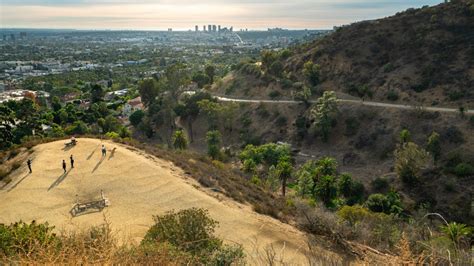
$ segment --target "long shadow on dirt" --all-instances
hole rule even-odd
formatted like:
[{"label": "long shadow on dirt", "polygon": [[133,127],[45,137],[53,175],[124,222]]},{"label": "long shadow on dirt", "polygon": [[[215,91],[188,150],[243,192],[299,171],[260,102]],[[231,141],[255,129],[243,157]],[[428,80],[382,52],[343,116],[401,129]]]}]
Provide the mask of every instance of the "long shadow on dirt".
[{"label": "long shadow on dirt", "polygon": [[96,165],[92,171],[93,174],[99,167],[105,159],[105,156],[102,156],[100,160]]},{"label": "long shadow on dirt", "polygon": [[109,160],[113,158],[115,154],[116,148],[115,146],[111,151],[110,155],[108,159]]},{"label": "long shadow on dirt", "polygon": [[56,181],[52,184],[51,185],[48,189],[48,191],[49,191],[60,184],[60,183],[64,181],[64,180],[68,175],[70,173],[71,169],[68,170],[68,171],[64,173],[56,179]]},{"label": "long shadow on dirt", "polygon": [[8,192],[12,190],[18,186],[16,185],[18,185],[31,174],[29,173],[28,173],[23,177],[16,183],[11,187],[8,189]]},{"label": "long shadow on dirt", "polygon": [[94,154],[97,149],[100,145],[99,145],[95,148],[94,149],[87,158],[87,160],[90,160]]}]

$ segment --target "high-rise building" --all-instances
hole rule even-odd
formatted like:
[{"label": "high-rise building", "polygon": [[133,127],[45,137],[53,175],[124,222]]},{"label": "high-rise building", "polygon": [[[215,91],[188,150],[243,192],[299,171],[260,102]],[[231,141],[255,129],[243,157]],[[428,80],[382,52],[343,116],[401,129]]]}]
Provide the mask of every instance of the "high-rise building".
[{"label": "high-rise building", "polygon": [[218,25],[218,32],[221,32],[221,25]]},{"label": "high-rise building", "polygon": [[230,27],[230,32],[233,32],[233,26]]},{"label": "high-rise building", "polygon": [[14,34],[10,34],[10,39],[13,41],[15,41],[15,35]]},{"label": "high-rise building", "polygon": [[203,32],[206,32],[206,25],[203,25]]},{"label": "high-rise building", "polygon": [[208,25],[208,29],[207,27],[208,32],[212,32],[212,25]]},{"label": "high-rise building", "polygon": [[215,25],[212,26],[213,32],[216,32],[217,30],[217,26]]},{"label": "high-rise building", "polygon": [[199,30],[199,29],[198,25],[195,25],[195,32],[198,32]]}]

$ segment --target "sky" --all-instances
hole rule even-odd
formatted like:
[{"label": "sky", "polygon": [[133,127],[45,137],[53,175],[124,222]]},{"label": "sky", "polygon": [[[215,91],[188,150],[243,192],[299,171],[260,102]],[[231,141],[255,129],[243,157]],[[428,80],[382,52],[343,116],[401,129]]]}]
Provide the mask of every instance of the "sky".
[{"label": "sky", "polygon": [[236,29],[246,28],[251,29],[264,29],[278,27],[292,29],[330,29],[334,26],[342,25],[362,20],[379,18],[391,15],[408,8],[440,4],[443,0],[252,0],[120,0],[0,0],[0,28],[6,28],[101,29],[160,30],[171,28],[175,30],[183,30],[194,29],[194,25],[198,25],[201,30],[203,25],[214,24],[228,27],[232,26]]}]

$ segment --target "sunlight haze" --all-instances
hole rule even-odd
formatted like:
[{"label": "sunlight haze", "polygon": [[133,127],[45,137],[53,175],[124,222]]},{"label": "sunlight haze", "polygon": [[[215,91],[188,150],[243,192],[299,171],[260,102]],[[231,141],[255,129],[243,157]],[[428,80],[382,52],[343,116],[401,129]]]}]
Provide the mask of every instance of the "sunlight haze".
[{"label": "sunlight haze", "polygon": [[224,1],[210,0],[197,1],[183,0],[170,1],[166,0],[161,1],[101,0],[97,1],[83,0],[68,0],[64,1],[54,0],[2,0],[1,5],[1,28],[62,28],[85,29],[136,29],[159,30],[170,28],[177,30],[185,30],[192,29],[196,25],[219,24],[231,26],[235,28],[262,29],[274,27],[281,27],[293,29],[326,29],[360,20],[371,19],[387,16],[411,7],[420,7],[424,5],[433,5],[443,2],[438,0],[390,0],[386,1],[358,0],[337,0],[333,1],[323,0],[267,1],[269,0],[249,1],[225,0]]}]

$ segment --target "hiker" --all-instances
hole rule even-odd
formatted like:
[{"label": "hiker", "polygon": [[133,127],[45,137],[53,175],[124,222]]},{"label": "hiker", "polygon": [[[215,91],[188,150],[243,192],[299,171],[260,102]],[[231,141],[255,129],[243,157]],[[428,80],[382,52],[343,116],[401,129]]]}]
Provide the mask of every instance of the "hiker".
[{"label": "hiker", "polygon": [[102,145],[102,156],[104,156],[105,158],[106,154],[106,150],[105,145]]},{"label": "hiker", "polygon": [[71,168],[74,168],[74,162],[73,155],[71,155],[70,158]]},{"label": "hiker", "polygon": [[29,169],[29,173],[32,173],[31,163],[32,163],[31,159],[29,159],[28,158],[27,163]]},{"label": "hiker", "polygon": [[71,144],[75,145],[76,144],[76,140],[74,136],[72,136],[71,139]]},{"label": "hiker", "polygon": [[64,172],[65,174],[66,172],[66,164],[65,160],[62,161],[62,165]]}]

